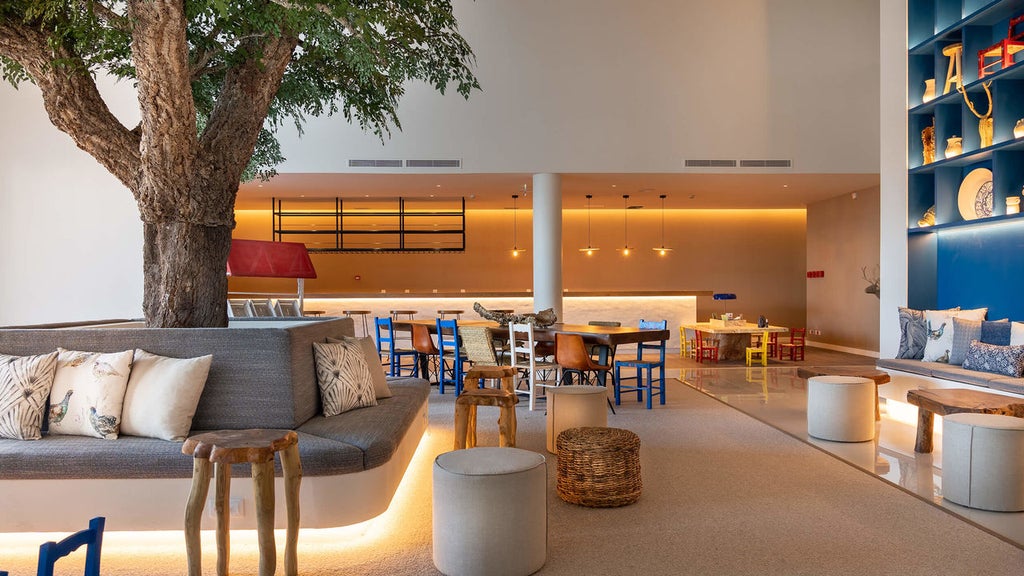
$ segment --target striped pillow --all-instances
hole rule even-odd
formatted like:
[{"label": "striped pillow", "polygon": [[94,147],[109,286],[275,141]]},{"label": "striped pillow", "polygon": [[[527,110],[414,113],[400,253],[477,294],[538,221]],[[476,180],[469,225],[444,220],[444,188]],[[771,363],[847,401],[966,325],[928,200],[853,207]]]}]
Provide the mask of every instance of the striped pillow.
[{"label": "striped pillow", "polygon": [[355,408],[377,405],[372,376],[359,342],[351,341],[334,343],[313,343],[318,384],[320,389],[323,412],[324,416],[333,416]]},{"label": "striped pillow", "polygon": [[57,362],[57,351],[49,354],[25,357],[0,355],[0,438],[27,440],[41,439],[41,425],[54,378]]}]

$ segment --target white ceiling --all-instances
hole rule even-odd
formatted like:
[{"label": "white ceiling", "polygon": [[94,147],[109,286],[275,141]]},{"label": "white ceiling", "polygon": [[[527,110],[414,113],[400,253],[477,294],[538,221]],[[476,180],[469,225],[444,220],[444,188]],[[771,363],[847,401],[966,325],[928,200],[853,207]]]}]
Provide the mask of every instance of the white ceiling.
[{"label": "white ceiling", "polygon": [[[630,194],[628,205],[660,207],[659,194],[666,194],[666,209],[763,209],[802,208],[809,204],[879,185],[879,174],[792,174],[626,173],[562,174],[561,180],[564,209],[586,207],[585,194],[593,194],[593,208],[620,208],[624,205],[623,194]],[[520,194],[519,207],[529,208],[533,175],[520,173],[484,174],[437,174],[293,173],[279,175],[267,182],[258,181],[242,184],[236,205],[237,209],[270,209],[272,198],[292,199],[296,198],[429,197],[465,197],[467,209],[499,209],[511,207],[513,194]]]}]

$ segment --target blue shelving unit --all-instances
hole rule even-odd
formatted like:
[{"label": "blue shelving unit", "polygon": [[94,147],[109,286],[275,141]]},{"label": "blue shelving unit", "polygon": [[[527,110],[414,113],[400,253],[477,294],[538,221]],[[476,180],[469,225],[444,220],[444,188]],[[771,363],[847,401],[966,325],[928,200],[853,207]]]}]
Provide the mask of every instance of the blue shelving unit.
[{"label": "blue shelving unit", "polygon": [[[1021,195],[1024,188],[1024,138],[1014,138],[1013,128],[1024,115],[1024,50],[1017,55],[1021,63],[989,73],[979,81],[978,52],[1006,37],[1010,19],[1024,13],[1024,0],[909,0],[908,29],[908,267],[909,279],[908,302],[914,308],[989,307],[989,317],[1024,320],[1024,299],[1018,295],[1024,290],[1024,216],[1006,214],[1006,197]],[[964,89],[979,113],[988,109],[984,85],[989,85],[993,101],[993,144],[982,148],[978,131],[978,120],[955,89],[943,95],[949,60],[942,50],[956,43],[963,44],[962,71]],[[993,171],[993,212],[989,218],[966,220],[958,209],[959,188],[966,175],[980,167]],[[924,164],[922,130],[935,125],[935,160]],[[943,156],[948,138],[962,137],[963,153],[950,159]],[[931,206],[935,206],[936,225],[919,228],[918,221]],[[924,103],[925,80],[934,78],[936,98]]]}]

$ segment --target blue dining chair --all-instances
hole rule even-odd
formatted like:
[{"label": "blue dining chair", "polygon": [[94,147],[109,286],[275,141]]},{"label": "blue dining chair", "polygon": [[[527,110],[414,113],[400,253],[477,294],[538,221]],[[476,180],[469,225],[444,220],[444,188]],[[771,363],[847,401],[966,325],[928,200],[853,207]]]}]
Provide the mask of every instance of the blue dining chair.
[{"label": "blue dining chair", "polygon": [[[665,370],[666,340],[661,340],[658,344],[644,342],[638,343],[636,358],[627,360],[616,360],[614,364],[614,390],[615,404],[620,405],[622,391],[636,391],[638,402],[644,400],[644,391],[646,391],[646,409],[652,409],[652,397],[658,395],[660,405],[665,405]],[[667,330],[667,321],[648,321],[640,320],[639,325],[640,330]],[[644,359],[644,351],[658,351],[658,360]],[[621,374],[623,368],[632,368],[636,370],[636,376],[625,376]],[[654,389],[653,369],[658,369],[658,380],[657,393]],[[625,385],[624,381],[635,381],[635,385]]]},{"label": "blue dining chair", "polygon": [[56,561],[76,550],[83,545],[87,546],[84,571],[84,576],[100,576],[100,559],[103,531],[105,523],[105,517],[97,517],[90,520],[88,529],[79,531],[58,542],[49,541],[41,545],[40,549],[37,572],[37,576],[53,576]]},{"label": "blue dining chair", "polygon": [[[388,376],[402,376],[402,370],[408,370],[407,376],[418,376],[417,352],[413,349],[405,349],[397,347],[392,317],[375,317],[374,321],[378,354],[383,364],[387,355]],[[408,366],[402,359],[409,358],[413,361]]]},{"label": "blue dining chair", "polygon": [[462,355],[458,327],[456,319],[437,319],[436,321],[437,333],[437,345],[439,353],[439,369],[438,374],[439,392],[443,394],[445,384],[454,384],[456,396],[461,395],[464,374],[463,363],[466,359]]}]

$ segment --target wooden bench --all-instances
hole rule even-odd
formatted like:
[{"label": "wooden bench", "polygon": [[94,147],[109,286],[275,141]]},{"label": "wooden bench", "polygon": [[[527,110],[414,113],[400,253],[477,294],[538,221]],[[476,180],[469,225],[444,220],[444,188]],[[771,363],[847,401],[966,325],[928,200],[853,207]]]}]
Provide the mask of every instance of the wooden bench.
[{"label": "wooden bench", "polygon": [[877,389],[879,385],[885,384],[891,381],[889,374],[883,371],[866,366],[864,367],[799,367],[797,370],[797,376],[803,379],[808,379],[812,377],[829,375],[867,378],[873,380],[876,386],[875,405],[875,420],[880,421],[880,410]]},{"label": "wooden bench", "polygon": [[907,402],[919,407],[915,451],[921,453],[931,453],[933,449],[933,424],[935,413],[944,416],[957,413],[975,413],[998,414],[1024,418],[1024,399],[1010,396],[967,389],[947,388],[945,389],[916,389],[907,392]]}]

